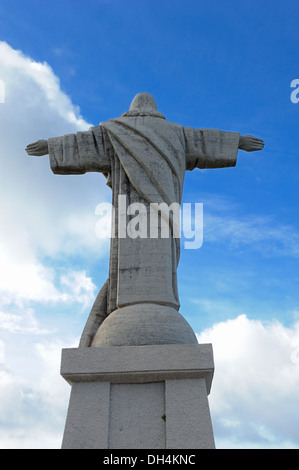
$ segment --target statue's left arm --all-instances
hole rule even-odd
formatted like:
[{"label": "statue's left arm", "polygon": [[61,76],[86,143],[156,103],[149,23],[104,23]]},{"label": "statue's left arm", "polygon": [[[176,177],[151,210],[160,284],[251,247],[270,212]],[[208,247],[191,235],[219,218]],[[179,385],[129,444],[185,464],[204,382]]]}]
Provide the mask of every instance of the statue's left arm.
[{"label": "statue's left arm", "polygon": [[40,140],[28,145],[26,148],[27,153],[32,156],[40,156],[49,154],[51,168],[54,173],[59,174],[83,174],[87,172],[97,172],[108,173],[110,169],[110,160],[107,158],[104,145],[104,139],[101,127],[97,126],[92,128],[88,131],[65,135],[61,137],[50,138],[47,140]]},{"label": "statue's left arm", "polygon": [[232,132],[221,131],[217,129],[195,129],[185,127],[184,130],[186,145],[186,170],[192,170],[197,167],[202,169],[209,168],[218,168],[236,166],[238,150],[253,151],[262,150],[264,144],[262,140],[251,136],[242,136],[238,133]]}]

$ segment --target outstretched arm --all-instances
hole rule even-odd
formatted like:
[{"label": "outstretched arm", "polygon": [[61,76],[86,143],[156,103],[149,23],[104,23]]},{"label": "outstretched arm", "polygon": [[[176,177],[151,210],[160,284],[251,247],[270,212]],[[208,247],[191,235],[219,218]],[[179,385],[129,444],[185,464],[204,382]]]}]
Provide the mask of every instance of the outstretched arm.
[{"label": "outstretched arm", "polygon": [[39,140],[27,146],[25,151],[31,156],[41,156],[49,154],[51,169],[56,174],[83,174],[87,172],[102,172],[104,175],[110,171],[110,159],[106,157],[103,133],[100,125],[92,128],[88,131],[78,132],[75,134],[68,134],[62,137],[50,138],[47,140]]},{"label": "outstretched arm", "polygon": [[237,155],[239,149],[249,152],[253,151],[262,150],[264,143],[261,139],[248,135],[240,136],[240,133],[221,131],[217,129],[195,129],[185,127],[184,130],[186,141],[186,170],[192,170],[195,168],[205,169],[206,168],[214,168],[231,167],[236,165]]},{"label": "outstretched arm", "polygon": [[244,136],[240,136],[239,143],[239,149],[249,152],[262,150],[264,146],[264,143],[262,139],[257,138],[250,135],[246,135]]}]

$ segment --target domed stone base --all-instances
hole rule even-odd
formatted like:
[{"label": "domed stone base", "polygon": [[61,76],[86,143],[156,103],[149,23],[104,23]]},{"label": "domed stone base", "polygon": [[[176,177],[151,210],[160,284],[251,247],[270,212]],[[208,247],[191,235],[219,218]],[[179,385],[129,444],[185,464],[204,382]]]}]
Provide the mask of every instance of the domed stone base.
[{"label": "domed stone base", "polygon": [[171,307],[157,304],[145,303],[141,303],[123,307],[118,309],[113,312],[106,318],[97,331],[91,344],[92,347],[113,346],[132,346],[147,345],[170,344],[198,344],[195,334],[191,327],[181,314]]}]

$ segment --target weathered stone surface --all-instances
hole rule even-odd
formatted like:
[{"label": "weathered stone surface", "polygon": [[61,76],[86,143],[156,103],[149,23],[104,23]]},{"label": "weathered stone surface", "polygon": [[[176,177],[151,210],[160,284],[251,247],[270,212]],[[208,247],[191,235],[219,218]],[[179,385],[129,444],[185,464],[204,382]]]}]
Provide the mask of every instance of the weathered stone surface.
[{"label": "weathered stone surface", "polygon": [[178,345],[129,346],[65,349],[62,355],[61,375],[72,385],[72,389],[62,447],[66,448],[157,449],[179,449],[214,448],[214,440],[207,396],[210,390],[214,368],[212,348],[210,344],[198,345]]},{"label": "weathered stone surface", "polygon": [[201,378],[205,376],[207,391],[209,395],[211,386],[214,368],[212,348],[211,344],[189,345],[176,345],[137,346],[127,346],[92,348],[75,348],[62,350],[61,374],[70,384],[86,380],[91,381],[108,381],[112,383],[122,383],[125,377],[125,383],[153,382],[160,381],[162,376],[168,379],[187,378]]},{"label": "weathered stone surface", "polygon": [[[178,311],[180,306],[177,285],[177,269],[180,253],[180,240],[176,233],[175,217],[169,215],[170,206],[181,203],[186,170],[229,167],[236,164],[238,149],[254,151],[263,149],[263,141],[254,137],[212,129],[195,129],[168,122],[158,110],[153,96],[143,92],[134,98],[129,110],[120,117],[93,127],[88,131],[35,142],[26,147],[27,154],[39,156],[49,153],[52,172],[59,174],[81,174],[91,171],[103,173],[112,191],[112,202],[115,213],[111,240],[109,276],[94,304],[82,335],[79,349],[63,351],[61,374],[72,384],[72,389],[62,448],[214,448],[214,442],[207,398],[213,375],[213,357],[210,345],[198,345],[194,332]],[[152,208],[161,215],[155,226],[159,233],[156,238],[147,227],[142,236],[134,236],[131,224],[135,207],[144,206],[143,225]],[[168,224],[169,236],[162,236],[162,220]],[[119,222],[124,219],[124,226]]]},{"label": "weathered stone surface", "polygon": [[110,384],[110,412],[108,446],[112,449],[123,449],[125,448],[138,449],[148,448],[153,449],[158,449],[165,448],[165,421],[161,418],[165,412],[165,382],[154,382],[152,383],[138,383]]},{"label": "weathered stone surface", "polygon": [[101,346],[121,346],[130,345],[135,346],[139,345],[160,344],[197,344],[197,339],[192,329],[187,321],[183,318],[181,314],[171,307],[156,304],[142,303],[119,308],[110,314],[100,326],[90,346],[100,347]]},{"label": "weathered stone surface", "polygon": [[166,391],[165,396],[167,397],[166,404],[167,427],[166,438],[166,448],[181,449],[210,449],[215,447],[213,435],[212,425],[207,397],[206,384],[204,378],[197,379],[175,380],[168,380],[165,382],[166,386]]},{"label": "weathered stone surface", "polygon": [[63,437],[62,448],[83,449],[100,449],[107,448],[108,442],[109,410],[110,390],[110,386],[109,382],[88,382],[75,382],[72,387],[66,423],[66,431]]},{"label": "weathered stone surface", "polygon": [[[181,204],[185,172],[198,168],[218,168],[235,166],[239,147],[247,151],[262,150],[263,144],[262,140],[249,136],[241,136],[235,132],[226,132],[215,129],[195,129],[168,122],[158,110],[154,99],[149,93],[139,93],[133,100],[129,110],[119,118],[110,120],[92,128],[88,131],[40,141],[28,145],[26,149],[29,155],[43,155],[49,153],[51,167],[53,172],[59,174],[81,174],[91,171],[103,173],[107,179],[107,184],[112,188],[112,201],[116,216],[113,228],[115,235],[111,240],[109,275],[104,296],[99,294],[92,310],[80,342],[80,346],[96,346],[103,344],[96,332],[104,318],[116,311],[114,317],[118,316],[118,309],[125,308],[123,312],[126,316],[129,312],[128,305],[135,313],[135,304],[153,303],[170,307],[175,311],[179,309],[179,299],[177,285],[177,269],[180,253],[180,240],[175,234],[173,218],[169,217],[169,210],[161,210],[163,220],[167,220],[170,237],[160,236],[156,238],[151,236],[133,237],[128,235],[130,218],[134,215],[133,204],[143,204],[148,215],[153,204],[158,212],[161,204],[169,208],[173,204]],[[148,321],[149,331],[141,330],[137,321],[138,334],[142,335],[141,344],[153,344],[153,328]],[[105,321],[105,336],[107,331],[107,325],[111,324],[116,335],[115,339],[109,333],[109,344],[119,344],[119,330],[113,321],[109,322]],[[162,328],[166,344],[168,341],[166,323]],[[124,216],[126,223],[121,227],[119,216]],[[135,345],[137,332],[129,337]],[[156,328],[161,327],[160,317],[156,316],[157,323]],[[118,196],[125,196],[127,201],[123,204]],[[154,335],[159,345],[162,337]],[[182,334],[182,342],[186,343],[185,334]],[[130,344],[127,340],[120,344]],[[174,342],[179,341],[175,334]],[[97,340],[92,340],[96,334]]]}]

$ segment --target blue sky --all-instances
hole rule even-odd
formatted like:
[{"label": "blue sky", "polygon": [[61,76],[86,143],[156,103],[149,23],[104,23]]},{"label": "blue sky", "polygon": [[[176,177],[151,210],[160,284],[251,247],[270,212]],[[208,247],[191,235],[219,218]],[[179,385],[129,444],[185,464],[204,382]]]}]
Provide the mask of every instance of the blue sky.
[{"label": "blue sky", "polygon": [[60,348],[76,346],[95,296],[108,274],[109,244],[95,237],[96,206],[112,197],[100,174],[61,177],[51,173],[48,158],[28,158],[23,148],[35,140],[81,130],[124,113],[137,92],[146,91],[154,95],[159,109],[169,120],[186,126],[214,128],[254,135],[265,140],[265,150],[254,153],[239,152],[236,168],[187,172],[182,202],[202,202],[204,211],[203,246],[198,250],[182,250],[178,274],[181,310],[202,341],[213,342],[216,367],[210,402],[217,447],[298,448],[299,332],[298,258],[299,254],[298,193],[299,104],[291,101],[291,81],[299,77],[298,48],[299,7],[295,1],[248,1],[134,0],[38,1],[2,0],[0,8],[0,77],[5,89],[5,99],[0,105],[0,152],[1,164],[0,187],[0,374],[0,448],[60,447],[70,387],[59,376]]}]

